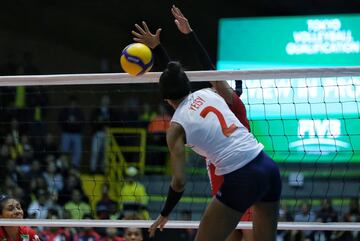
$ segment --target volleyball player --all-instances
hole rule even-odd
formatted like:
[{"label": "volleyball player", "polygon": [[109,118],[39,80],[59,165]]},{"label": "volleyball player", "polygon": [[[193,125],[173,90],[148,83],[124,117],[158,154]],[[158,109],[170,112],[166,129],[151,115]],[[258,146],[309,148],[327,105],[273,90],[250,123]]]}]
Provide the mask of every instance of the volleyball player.
[{"label": "volleyball player", "polygon": [[[175,19],[175,22],[179,31],[184,34],[189,41],[193,46],[196,53],[202,65],[203,69],[216,69],[212,63],[208,54],[192,29],[187,18],[182,13],[179,8],[173,5],[171,11]],[[246,114],[246,109],[240,98],[241,92],[235,92],[226,81],[220,81],[216,82],[214,81],[210,83],[213,87],[226,101],[231,110],[244,126],[250,131],[250,126]],[[164,66],[171,60],[160,42],[160,35],[161,29],[157,29],[154,35],[151,33],[146,23],[143,21],[142,26],[136,25],[138,32],[132,32],[135,37],[134,40],[145,44],[152,48],[158,61],[156,61],[160,66]],[[215,166],[208,160],[206,160],[207,169],[211,186],[211,190],[213,195],[217,193],[223,181],[223,177],[221,176],[215,175]],[[237,241],[242,240],[243,236],[246,241],[253,241],[252,229],[247,229],[245,230],[236,230],[228,237],[227,241]],[[241,221],[252,221],[252,214],[251,209],[248,209],[241,218]],[[203,87],[203,84],[192,86],[192,90]]]},{"label": "volleyball player", "polygon": [[[34,230],[26,226],[0,226],[0,240],[5,241],[41,241]],[[23,219],[23,211],[21,205],[17,199],[4,195],[0,195],[0,219]]]},{"label": "volleyball player", "polygon": [[190,147],[197,153],[209,159],[215,166],[217,175],[224,175],[224,181],[220,189],[210,203],[203,216],[195,240],[199,241],[224,241],[235,228],[239,219],[246,210],[253,205],[254,212],[253,219],[254,240],[265,241],[274,241],[276,237],[277,222],[281,184],[279,171],[274,161],[263,152],[263,145],[257,142],[253,136],[240,122],[230,110],[223,98],[208,88],[191,93],[189,81],[179,62],[170,62],[167,68],[161,75],[159,80],[160,92],[164,100],[168,102],[175,110],[170,127],[167,132],[167,142],[171,157],[172,169],[172,179],[167,198],[164,206],[159,216],[149,229],[150,236],[154,236],[157,227],[163,228],[167,221],[168,216],[179,201],[184,191],[185,183],[185,144]]}]

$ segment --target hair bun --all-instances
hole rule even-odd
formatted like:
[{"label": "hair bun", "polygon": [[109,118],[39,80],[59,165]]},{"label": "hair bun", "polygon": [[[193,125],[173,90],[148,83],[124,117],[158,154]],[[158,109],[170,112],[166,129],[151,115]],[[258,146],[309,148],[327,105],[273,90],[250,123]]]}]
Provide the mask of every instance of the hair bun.
[{"label": "hair bun", "polygon": [[182,68],[181,64],[179,62],[175,61],[170,61],[167,65],[167,69],[172,72],[180,72]]}]

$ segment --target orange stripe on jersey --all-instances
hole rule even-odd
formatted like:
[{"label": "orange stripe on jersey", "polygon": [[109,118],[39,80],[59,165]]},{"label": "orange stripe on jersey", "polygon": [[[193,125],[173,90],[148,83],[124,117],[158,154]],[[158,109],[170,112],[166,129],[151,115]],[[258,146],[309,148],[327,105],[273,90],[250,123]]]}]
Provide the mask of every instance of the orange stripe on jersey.
[{"label": "orange stripe on jersey", "polygon": [[208,113],[213,112],[217,117],[220,123],[222,130],[223,134],[228,137],[238,128],[236,125],[232,124],[228,127],[226,123],[223,115],[219,110],[212,106],[207,106],[201,111],[200,116],[204,118],[206,117]]},{"label": "orange stripe on jersey", "polygon": [[223,182],[223,176],[219,176],[215,174],[215,166],[211,163],[207,164],[208,173],[209,177],[211,186],[212,195],[214,196],[217,193]]}]

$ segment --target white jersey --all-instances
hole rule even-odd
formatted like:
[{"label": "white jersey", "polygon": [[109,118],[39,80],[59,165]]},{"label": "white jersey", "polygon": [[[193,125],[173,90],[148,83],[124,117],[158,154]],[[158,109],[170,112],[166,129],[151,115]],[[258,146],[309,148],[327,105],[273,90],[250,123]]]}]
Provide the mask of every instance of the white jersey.
[{"label": "white jersey", "polygon": [[203,89],[188,95],[178,106],[173,116],[171,121],[180,124],[185,131],[186,139],[186,145],[193,149],[198,154],[207,158],[216,168],[216,175],[223,175],[239,169],[254,159],[260,152],[263,148],[263,145],[257,142],[253,135],[243,126],[226,104],[225,100],[211,89]]}]

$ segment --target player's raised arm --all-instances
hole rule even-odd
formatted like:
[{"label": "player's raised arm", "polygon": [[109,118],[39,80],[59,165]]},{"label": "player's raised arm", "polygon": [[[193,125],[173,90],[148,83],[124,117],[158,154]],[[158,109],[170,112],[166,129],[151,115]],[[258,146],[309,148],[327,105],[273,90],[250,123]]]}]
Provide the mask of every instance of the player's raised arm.
[{"label": "player's raised arm", "polygon": [[133,36],[133,40],[136,42],[142,43],[146,45],[151,48],[155,56],[155,64],[159,70],[160,71],[164,70],[165,69],[167,64],[170,60],[170,58],[167,52],[161,43],[160,39],[160,35],[162,30],[161,28],[158,28],[155,33],[152,33],[149,28],[146,22],[144,20],[141,27],[139,24],[135,24],[136,31],[134,30],[131,32]]},{"label": "player's raised arm", "polygon": [[186,181],[185,164],[185,134],[183,129],[180,125],[176,123],[172,123],[170,127],[167,131],[167,142],[170,154],[172,171],[172,178],[167,197],[166,201],[162,210],[158,217],[149,229],[149,233],[150,237],[153,237],[158,227],[162,230],[166,223],[171,212],[179,201],[184,191]]},{"label": "player's raised arm", "polygon": [[[202,65],[205,70],[214,70],[215,68],[207,52],[195,33],[191,27],[189,21],[184,15],[179,8],[173,5],[171,9],[172,14],[174,17],[174,21],[178,29],[181,33],[185,34],[191,43]],[[222,96],[230,106],[233,102],[233,90],[227,82],[228,81],[212,81],[210,82],[213,87],[218,93],[218,94]]]}]

